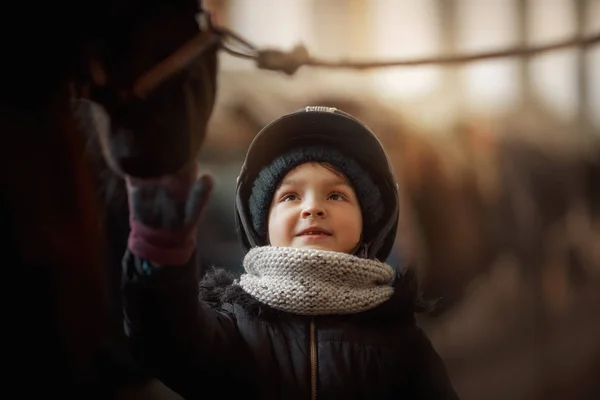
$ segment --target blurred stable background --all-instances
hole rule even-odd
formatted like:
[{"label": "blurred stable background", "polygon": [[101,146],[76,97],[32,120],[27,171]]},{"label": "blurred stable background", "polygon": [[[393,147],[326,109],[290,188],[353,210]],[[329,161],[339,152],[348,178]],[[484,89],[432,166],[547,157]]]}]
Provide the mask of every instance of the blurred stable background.
[{"label": "blurred stable background", "polygon": [[[457,65],[377,69],[362,71],[303,67],[293,76],[259,69],[251,62],[222,53],[218,101],[201,159],[204,167],[215,175],[218,184],[201,229],[200,253],[204,262],[237,270],[243,256],[236,237],[233,216],[235,181],[247,148],[256,133],[273,118],[306,105],[336,106],[357,116],[373,129],[388,151],[400,184],[401,216],[397,245],[389,263],[413,263],[418,269],[426,298],[443,298],[437,313],[419,318],[446,363],[461,399],[600,399],[600,131],[600,44],[587,47],[577,46],[527,57],[514,56]],[[258,46],[287,50],[302,42],[313,56],[329,60],[348,59],[380,60],[482,52],[514,46],[534,46],[600,33],[600,0],[214,0],[205,2],[219,25],[229,27]]]}]

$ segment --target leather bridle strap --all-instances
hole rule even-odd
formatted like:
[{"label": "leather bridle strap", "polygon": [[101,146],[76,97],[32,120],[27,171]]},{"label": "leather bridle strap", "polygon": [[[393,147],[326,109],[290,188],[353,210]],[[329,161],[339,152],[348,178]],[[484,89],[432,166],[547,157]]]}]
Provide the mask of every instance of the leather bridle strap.
[{"label": "leather bridle strap", "polygon": [[185,43],[177,50],[151,69],[136,79],[132,87],[132,94],[136,97],[143,98],[151,91],[178,71],[189,65],[209,49],[219,44],[221,40],[220,34],[211,27],[199,33],[194,37]]}]

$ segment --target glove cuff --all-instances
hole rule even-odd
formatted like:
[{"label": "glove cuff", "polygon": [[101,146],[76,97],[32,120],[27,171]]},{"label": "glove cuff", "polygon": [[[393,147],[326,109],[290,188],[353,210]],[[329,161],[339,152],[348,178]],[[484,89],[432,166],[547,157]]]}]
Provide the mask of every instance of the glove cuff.
[{"label": "glove cuff", "polygon": [[183,229],[177,230],[159,229],[148,227],[136,221],[131,221],[131,229],[128,241],[128,247],[132,253],[141,258],[149,260],[158,265],[182,265],[188,262],[195,250],[196,241],[194,225]]}]

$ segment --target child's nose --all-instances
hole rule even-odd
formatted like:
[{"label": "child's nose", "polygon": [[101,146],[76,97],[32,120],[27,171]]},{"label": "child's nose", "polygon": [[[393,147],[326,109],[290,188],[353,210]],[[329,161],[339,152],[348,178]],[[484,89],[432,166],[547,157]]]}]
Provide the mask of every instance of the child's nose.
[{"label": "child's nose", "polygon": [[302,218],[320,217],[324,217],[326,215],[325,210],[325,208],[321,206],[318,202],[312,201],[311,202],[307,202],[306,206],[303,208],[302,213]]}]

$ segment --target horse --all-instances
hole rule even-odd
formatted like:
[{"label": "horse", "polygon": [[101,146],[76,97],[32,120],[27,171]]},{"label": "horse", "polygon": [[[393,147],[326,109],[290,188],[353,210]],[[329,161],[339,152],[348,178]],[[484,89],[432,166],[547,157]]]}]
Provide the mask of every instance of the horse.
[{"label": "horse", "polygon": [[3,47],[7,79],[1,95],[0,120],[5,142],[0,151],[2,192],[0,199],[1,224],[8,237],[1,245],[5,263],[6,299],[3,303],[9,371],[6,388],[15,388],[24,398],[43,388],[45,394],[59,393],[80,398],[179,398],[129,359],[126,348],[120,347],[120,314],[115,315],[113,288],[118,286],[105,255],[106,243],[102,201],[99,196],[89,153],[85,147],[86,138],[95,135],[111,168],[119,173],[147,178],[176,171],[192,160],[202,143],[207,122],[212,112],[216,88],[218,40],[208,27],[198,25],[204,9],[194,0],[138,0],[78,2],[65,0],[52,2],[20,2],[10,9],[11,20],[22,32],[2,36],[11,41]]}]

